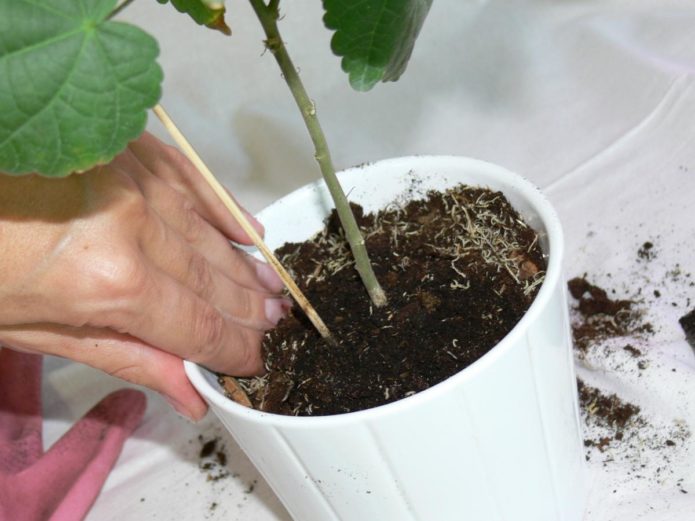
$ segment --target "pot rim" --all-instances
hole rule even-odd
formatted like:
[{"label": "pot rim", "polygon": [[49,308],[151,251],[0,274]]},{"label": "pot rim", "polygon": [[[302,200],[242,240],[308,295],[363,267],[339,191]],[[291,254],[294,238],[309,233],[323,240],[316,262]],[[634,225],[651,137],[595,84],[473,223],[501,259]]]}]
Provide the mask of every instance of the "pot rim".
[{"label": "pot rim", "polygon": [[[411,396],[365,410],[324,416],[289,416],[250,409],[231,400],[208,382],[203,373],[208,370],[193,362],[185,361],[184,366],[187,377],[196,389],[208,402],[230,414],[256,422],[287,427],[310,428],[348,423],[397,413],[432,399],[440,393],[445,393],[451,387],[473,378],[492,364],[516,343],[519,336],[524,333],[550,299],[554,288],[561,276],[564,246],[564,239],[558,215],[547,199],[535,185],[522,176],[495,164],[462,156],[444,155],[416,155],[386,159],[347,169],[339,173],[342,182],[345,177],[361,174],[365,169],[382,166],[397,167],[402,163],[404,172],[427,168],[436,171],[437,164],[454,164],[469,168],[474,167],[477,173],[498,182],[497,185],[506,185],[520,193],[538,215],[546,231],[548,244],[547,267],[545,278],[534,300],[524,315],[508,334],[484,355],[473,363],[449,378]],[[323,179],[319,179],[284,196],[259,213],[259,218],[271,207],[296,196],[303,191],[315,190],[324,185]]]}]

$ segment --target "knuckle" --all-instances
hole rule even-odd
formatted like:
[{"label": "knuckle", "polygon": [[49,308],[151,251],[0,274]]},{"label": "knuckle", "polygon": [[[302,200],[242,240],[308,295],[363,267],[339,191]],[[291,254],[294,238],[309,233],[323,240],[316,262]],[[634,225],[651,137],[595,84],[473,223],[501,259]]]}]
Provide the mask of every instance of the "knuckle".
[{"label": "knuckle", "polygon": [[170,145],[162,145],[161,153],[158,153],[153,157],[148,158],[148,170],[152,173],[157,177],[166,179],[166,175],[170,169],[169,163],[166,157],[167,153],[166,150]]},{"label": "knuckle", "polygon": [[122,300],[129,300],[144,292],[148,282],[148,273],[144,266],[136,255],[120,254],[122,255],[104,255],[92,258],[88,264],[83,280],[85,280],[88,286],[87,292],[96,300],[108,300],[114,302]]},{"label": "knuckle", "polygon": [[195,338],[199,339],[197,356],[204,361],[208,361],[215,360],[224,347],[224,341],[226,337],[226,322],[218,310],[211,306],[207,306],[196,316],[194,326]]},{"label": "knuckle", "polygon": [[248,290],[243,290],[238,292],[236,303],[236,314],[238,318],[245,319],[250,319],[254,318],[254,309],[253,302],[251,294]]},{"label": "knuckle", "polygon": [[161,143],[159,149],[157,156],[154,171],[178,177],[182,168],[189,161],[186,157],[176,146]]},{"label": "knuckle", "polygon": [[181,233],[188,242],[193,242],[197,240],[202,232],[204,223],[202,218],[195,209],[193,203],[186,199],[184,199],[181,208],[182,220],[181,218],[182,226]]},{"label": "knuckle", "polygon": [[117,178],[118,194],[117,198],[120,204],[123,215],[122,218],[131,219],[136,219],[140,222],[148,217],[149,210],[149,206],[139,187],[134,179],[129,175],[122,171],[116,171],[112,174]]},{"label": "knuckle", "polygon": [[263,363],[261,355],[261,348],[262,334],[246,330],[242,334],[242,345],[239,350],[239,358],[237,362],[237,368],[234,372],[239,376],[251,376],[261,374],[263,367]]},{"label": "knuckle", "polygon": [[144,197],[139,192],[136,194],[132,194],[128,199],[126,213],[127,214],[126,218],[131,219],[137,223],[143,223],[148,221],[150,217],[150,208]]},{"label": "knuckle", "polygon": [[203,299],[207,299],[212,295],[213,289],[213,278],[211,268],[206,259],[201,254],[193,253],[190,258],[187,267],[187,275],[189,285],[194,292]]},{"label": "knuckle", "polygon": [[174,167],[180,167],[184,164],[188,163],[188,159],[186,157],[177,147],[170,145],[164,145],[163,152],[162,156],[166,158],[170,164]]},{"label": "knuckle", "polygon": [[237,247],[233,246],[228,250],[232,253],[228,257],[227,262],[228,268],[231,273],[236,273],[251,272],[256,277],[256,268],[250,255]]}]

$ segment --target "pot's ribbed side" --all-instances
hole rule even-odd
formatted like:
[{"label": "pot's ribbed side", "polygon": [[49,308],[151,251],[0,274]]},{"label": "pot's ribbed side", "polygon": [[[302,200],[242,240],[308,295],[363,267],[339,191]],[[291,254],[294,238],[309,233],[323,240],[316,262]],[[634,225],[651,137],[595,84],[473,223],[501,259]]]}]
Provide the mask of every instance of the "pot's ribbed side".
[{"label": "pot's ribbed side", "polygon": [[362,521],[367,520],[436,521],[581,521],[583,509],[585,481],[575,393],[562,391],[573,388],[574,376],[562,287],[558,287],[541,320],[518,339],[518,343],[485,372],[401,414],[388,414],[352,424],[305,427],[269,426],[263,429],[239,418],[224,421],[297,521]]},{"label": "pot's ribbed side", "polygon": [[[512,203],[541,234],[541,243],[551,255],[546,280],[527,315],[494,349],[461,373],[411,398],[363,412],[320,418],[289,418],[247,410],[223,398],[199,368],[187,364],[189,376],[297,521],[581,521],[586,485],[564,281],[560,271],[562,236],[556,215],[538,192],[522,179],[495,166],[463,158],[435,157],[393,160],[370,165],[364,175],[378,176],[380,187],[376,195],[372,184],[352,172],[344,179],[359,202],[375,197],[377,206],[403,191],[412,182],[402,179],[412,169],[427,187],[443,188],[461,181],[503,190]],[[291,215],[273,229],[293,234],[307,214],[326,215],[320,188],[306,188],[280,203],[283,212],[267,213],[273,222],[264,221],[269,232],[284,213]]]}]

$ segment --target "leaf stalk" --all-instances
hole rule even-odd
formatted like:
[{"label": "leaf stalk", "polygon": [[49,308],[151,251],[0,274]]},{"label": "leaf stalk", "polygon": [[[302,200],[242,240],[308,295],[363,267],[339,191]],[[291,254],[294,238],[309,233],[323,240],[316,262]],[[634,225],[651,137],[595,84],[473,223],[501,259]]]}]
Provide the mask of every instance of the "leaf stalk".
[{"label": "leaf stalk", "polygon": [[125,0],[117,6],[107,17],[106,19],[109,20],[116,16],[117,15],[135,0]]}]

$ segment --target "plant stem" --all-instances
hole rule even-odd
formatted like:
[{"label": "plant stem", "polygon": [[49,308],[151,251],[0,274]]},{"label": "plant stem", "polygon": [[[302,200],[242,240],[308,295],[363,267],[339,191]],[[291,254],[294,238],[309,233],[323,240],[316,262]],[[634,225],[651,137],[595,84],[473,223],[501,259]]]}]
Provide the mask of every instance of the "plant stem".
[{"label": "plant stem", "polygon": [[135,0],[124,0],[121,4],[116,7],[107,17],[107,21],[111,19],[117,15],[130,4]]},{"label": "plant stem", "polygon": [[298,73],[287,51],[278,29],[277,22],[279,17],[278,0],[271,0],[267,6],[263,0],[249,0],[262,26],[267,38],[265,42],[266,46],[273,54],[282,72],[284,78],[299,108],[315,148],[315,158],[319,165],[322,175],[335,204],[337,212],[354,256],[357,270],[374,305],[380,307],[386,304],[387,298],[374,273],[365,245],[365,241],[360,231],[343,190],[337,178],[325,136],[317,118],[315,105],[305,90]]},{"label": "plant stem", "polygon": [[275,17],[276,21],[278,19],[279,9],[279,0],[269,0],[268,4],[266,9],[271,13],[275,13]]}]

